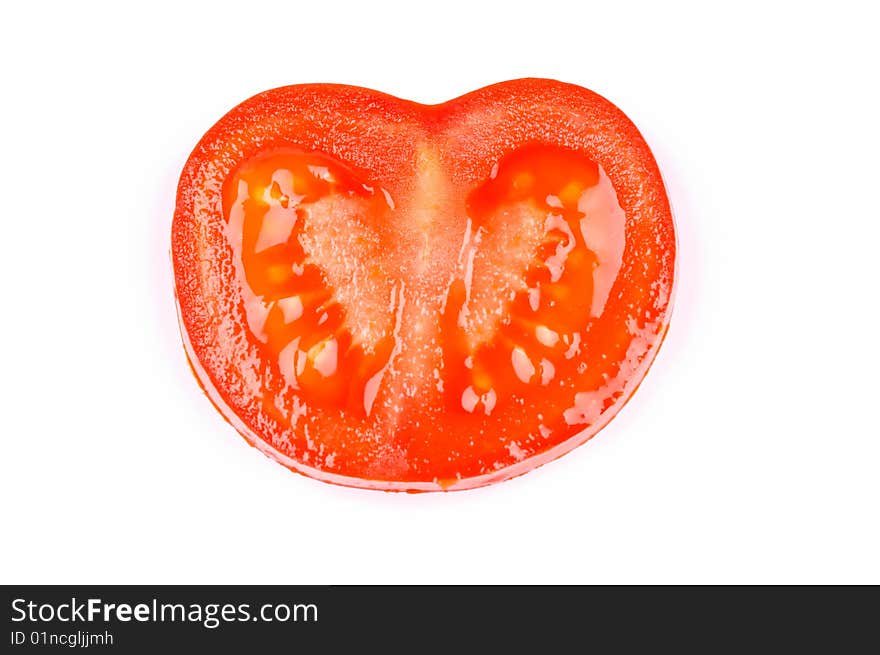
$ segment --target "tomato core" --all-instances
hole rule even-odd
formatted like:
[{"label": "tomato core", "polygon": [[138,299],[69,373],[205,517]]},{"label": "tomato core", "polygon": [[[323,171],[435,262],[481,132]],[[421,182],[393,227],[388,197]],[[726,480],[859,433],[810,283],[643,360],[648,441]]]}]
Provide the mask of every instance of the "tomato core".
[{"label": "tomato core", "polygon": [[[435,294],[441,301],[437,314],[444,352],[420,373],[426,380],[443,371],[445,406],[453,412],[491,414],[497,405],[520,401],[532,388],[548,386],[577,374],[576,356],[583,344],[582,330],[601,313],[623,257],[625,217],[606,174],[584,155],[553,146],[528,144],[493,164],[484,182],[466,194],[465,211],[455,226],[463,241],[455,262],[432,262],[430,268],[448,268],[447,284]],[[395,253],[383,248],[375,233],[383,222],[402,232],[422,229],[408,216],[394,216],[397,207],[389,192],[371,180],[361,181],[341,163],[319,153],[281,149],[263,153],[241,165],[224,185],[224,210],[251,339],[290,387],[288,393],[319,406],[331,406],[362,417],[371,415],[381,378],[396,353],[419,352],[401,342],[400,330],[395,330],[395,306],[403,299],[403,283],[394,272]],[[425,324],[411,336],[425,332]]]}]

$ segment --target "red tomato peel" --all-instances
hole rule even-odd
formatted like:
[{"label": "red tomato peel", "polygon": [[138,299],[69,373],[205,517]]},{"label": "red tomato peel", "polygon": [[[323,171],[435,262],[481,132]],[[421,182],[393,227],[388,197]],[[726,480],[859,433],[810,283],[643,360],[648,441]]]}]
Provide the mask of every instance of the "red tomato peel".
[{"label": "red tomato peel", "polygon": [[581,87],[548,80],[524,79],[493,85],[439,105],[426,106],[357,87],[315,84],[284,87],[264,92],[237,106],[208,131],[192,153],[181,175],[172,233],[172,250],[179,314],[187,355],[200,384],[227,420],[253,445],[292,470],[332,483],[383,490],[423,491],[471,488],[514,477],[561,455],[590,438],[612,418],[641,382],[666,333],[674,284],[675,236],[671,211],[656,161],[634,125],[612,103]]}]

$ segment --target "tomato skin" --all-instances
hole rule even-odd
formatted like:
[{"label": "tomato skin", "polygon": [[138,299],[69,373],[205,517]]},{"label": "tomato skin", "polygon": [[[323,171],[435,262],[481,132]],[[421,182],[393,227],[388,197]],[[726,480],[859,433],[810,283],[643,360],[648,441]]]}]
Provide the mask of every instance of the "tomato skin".
[{"label": "tomato skin", "polygon": [[[300,85],[265,91],[236,107],[211,128],[196,147],[181,175],[172,234],[172,252],[180,320],[186,351],[197,378],[220,412],[250,443],[293,470],[329,482],[358,487],[400,491],[456,490],[475,487],[516,476],[559,456],[593,436],[616,414],[642,380],[665,335],[671,309],[676,249],[672,216],[656,161],[635,126],[612,104],[584,88],[549,80],[525,79],[490,86],[440,105],[426,106],[360,88],[337,85]],[[365,383],[380,366],[354,351],[351,335],[339,337],[358,382],[335,387],[318,375],[302,371],[303,388],[291,393],[273,362],[279,348],[266,350],[244,318],[249,300],[237,272],[242,255],[229,245],[231,184],[252,160],[293,149],[339,162],[351,178],[380,189],[409,223],[402,229],[374,208],[370,225],[381,244],[392,244],[408,255],[390,259],[385,277],[399,277],[400,286],[376,287],[393,293],[388,315],[413,316],[413,303],[443,287],[443,312],[430,305],[439,338],[419,340],[408,317],[398,340],[388,326],[374,349],[389,361],[397,340],[413,346],[390,365],[398,383],[384,377],[370,413],[360,401]],[[463,243],[456,217],[486,214],[491,237],[493,215],[514,202],[543,203],[544,183],[559,191],[560,215],[578,226],[577,197],[566,201],[566,180],[538,180],[535,194],[516,191],[514,176],[519,151],[541,173],[540,157],[571,157],[563,171],[578,171],[582,185],[595,185],[602,174],[621,209],[621,252],[599,314],[590,314],[594,278],[553,284],[542,267],[524,263],[523,279],[545,290],[545,300],[558,291],[560,304],[540,309],[549,326],[538,325],[539,333],[577,336],[581,351],[567,360],[573,342],[556,336],[540,343],[514,326],[506,330],[518,344],[526,374],[519,380],[510,372],[511,346],[473,343],[474,325],[462,330],[450,303],[463,301],[462,281],[448,282],[455,271],[436,264],[458,259]],[[530,295],[523,289],[504,313],[529,313]],[[551,257],[556,245],[541,241],[535,251]],[[600,267],[584,249],[583,271]],[[528,154],[536,142],[556,150]],[[554,376],[542,387],[543,361]],[[423,234],[428,264],[418,263]],[[402,398],[396,414],[388,408],[396,396]],[[346,324],[345,308],[331,323]],[[445,351],[437,360],[430,359],[434,348]],[[487,184],[498,170],[498,184]]]}]

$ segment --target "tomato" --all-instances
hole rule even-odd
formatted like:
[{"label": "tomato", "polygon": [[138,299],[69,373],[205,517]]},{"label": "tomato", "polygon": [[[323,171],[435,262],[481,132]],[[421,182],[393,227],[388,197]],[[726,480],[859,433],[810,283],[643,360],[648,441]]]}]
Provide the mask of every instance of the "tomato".
[{"label": "tomato", "polygon": [[222,414],[249,442],[293,470],[329,482],[365,488],[413,491],[466,489],[513,477],[571,450],[599,431],[632,395],[657,352],[668,325],[675,268],[675,235],[670,207],[655,159],[634,125],[610,102],[583,88],[550,80],[524,79],[490,86],[440,105],[426,106],[357,87],[315,84],[284,87],[259,94],[233,109],[208,131],[189,158],[181,175],[172,232],[172,252],[179,314],[187,355],[201,385]]}]

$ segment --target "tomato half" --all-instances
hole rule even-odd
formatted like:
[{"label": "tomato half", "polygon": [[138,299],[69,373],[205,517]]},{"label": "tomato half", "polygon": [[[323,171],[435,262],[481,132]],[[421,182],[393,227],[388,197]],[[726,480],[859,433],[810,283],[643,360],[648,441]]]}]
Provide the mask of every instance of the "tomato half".
[{"label": "tomato half", "polygon": [[248,441],[293,470],[329,482],[366,488],[413,491],[466,489],[513,477],[564,453],[590,438],[614,416],[640,383],[656,353],[668,325],[675,266],[675,236],[670,208],[656,161],[634,125],[610,102],[583,88],[550,80],[526,79],[493,85],[440,105],[426,106],[357,87],[315,84],[284,87],[259,94],[233,109],[208,131],[192,153],[181,175],[172,234],[172,252],[180,320],[187,354],[200,383],[223,415]]}]

